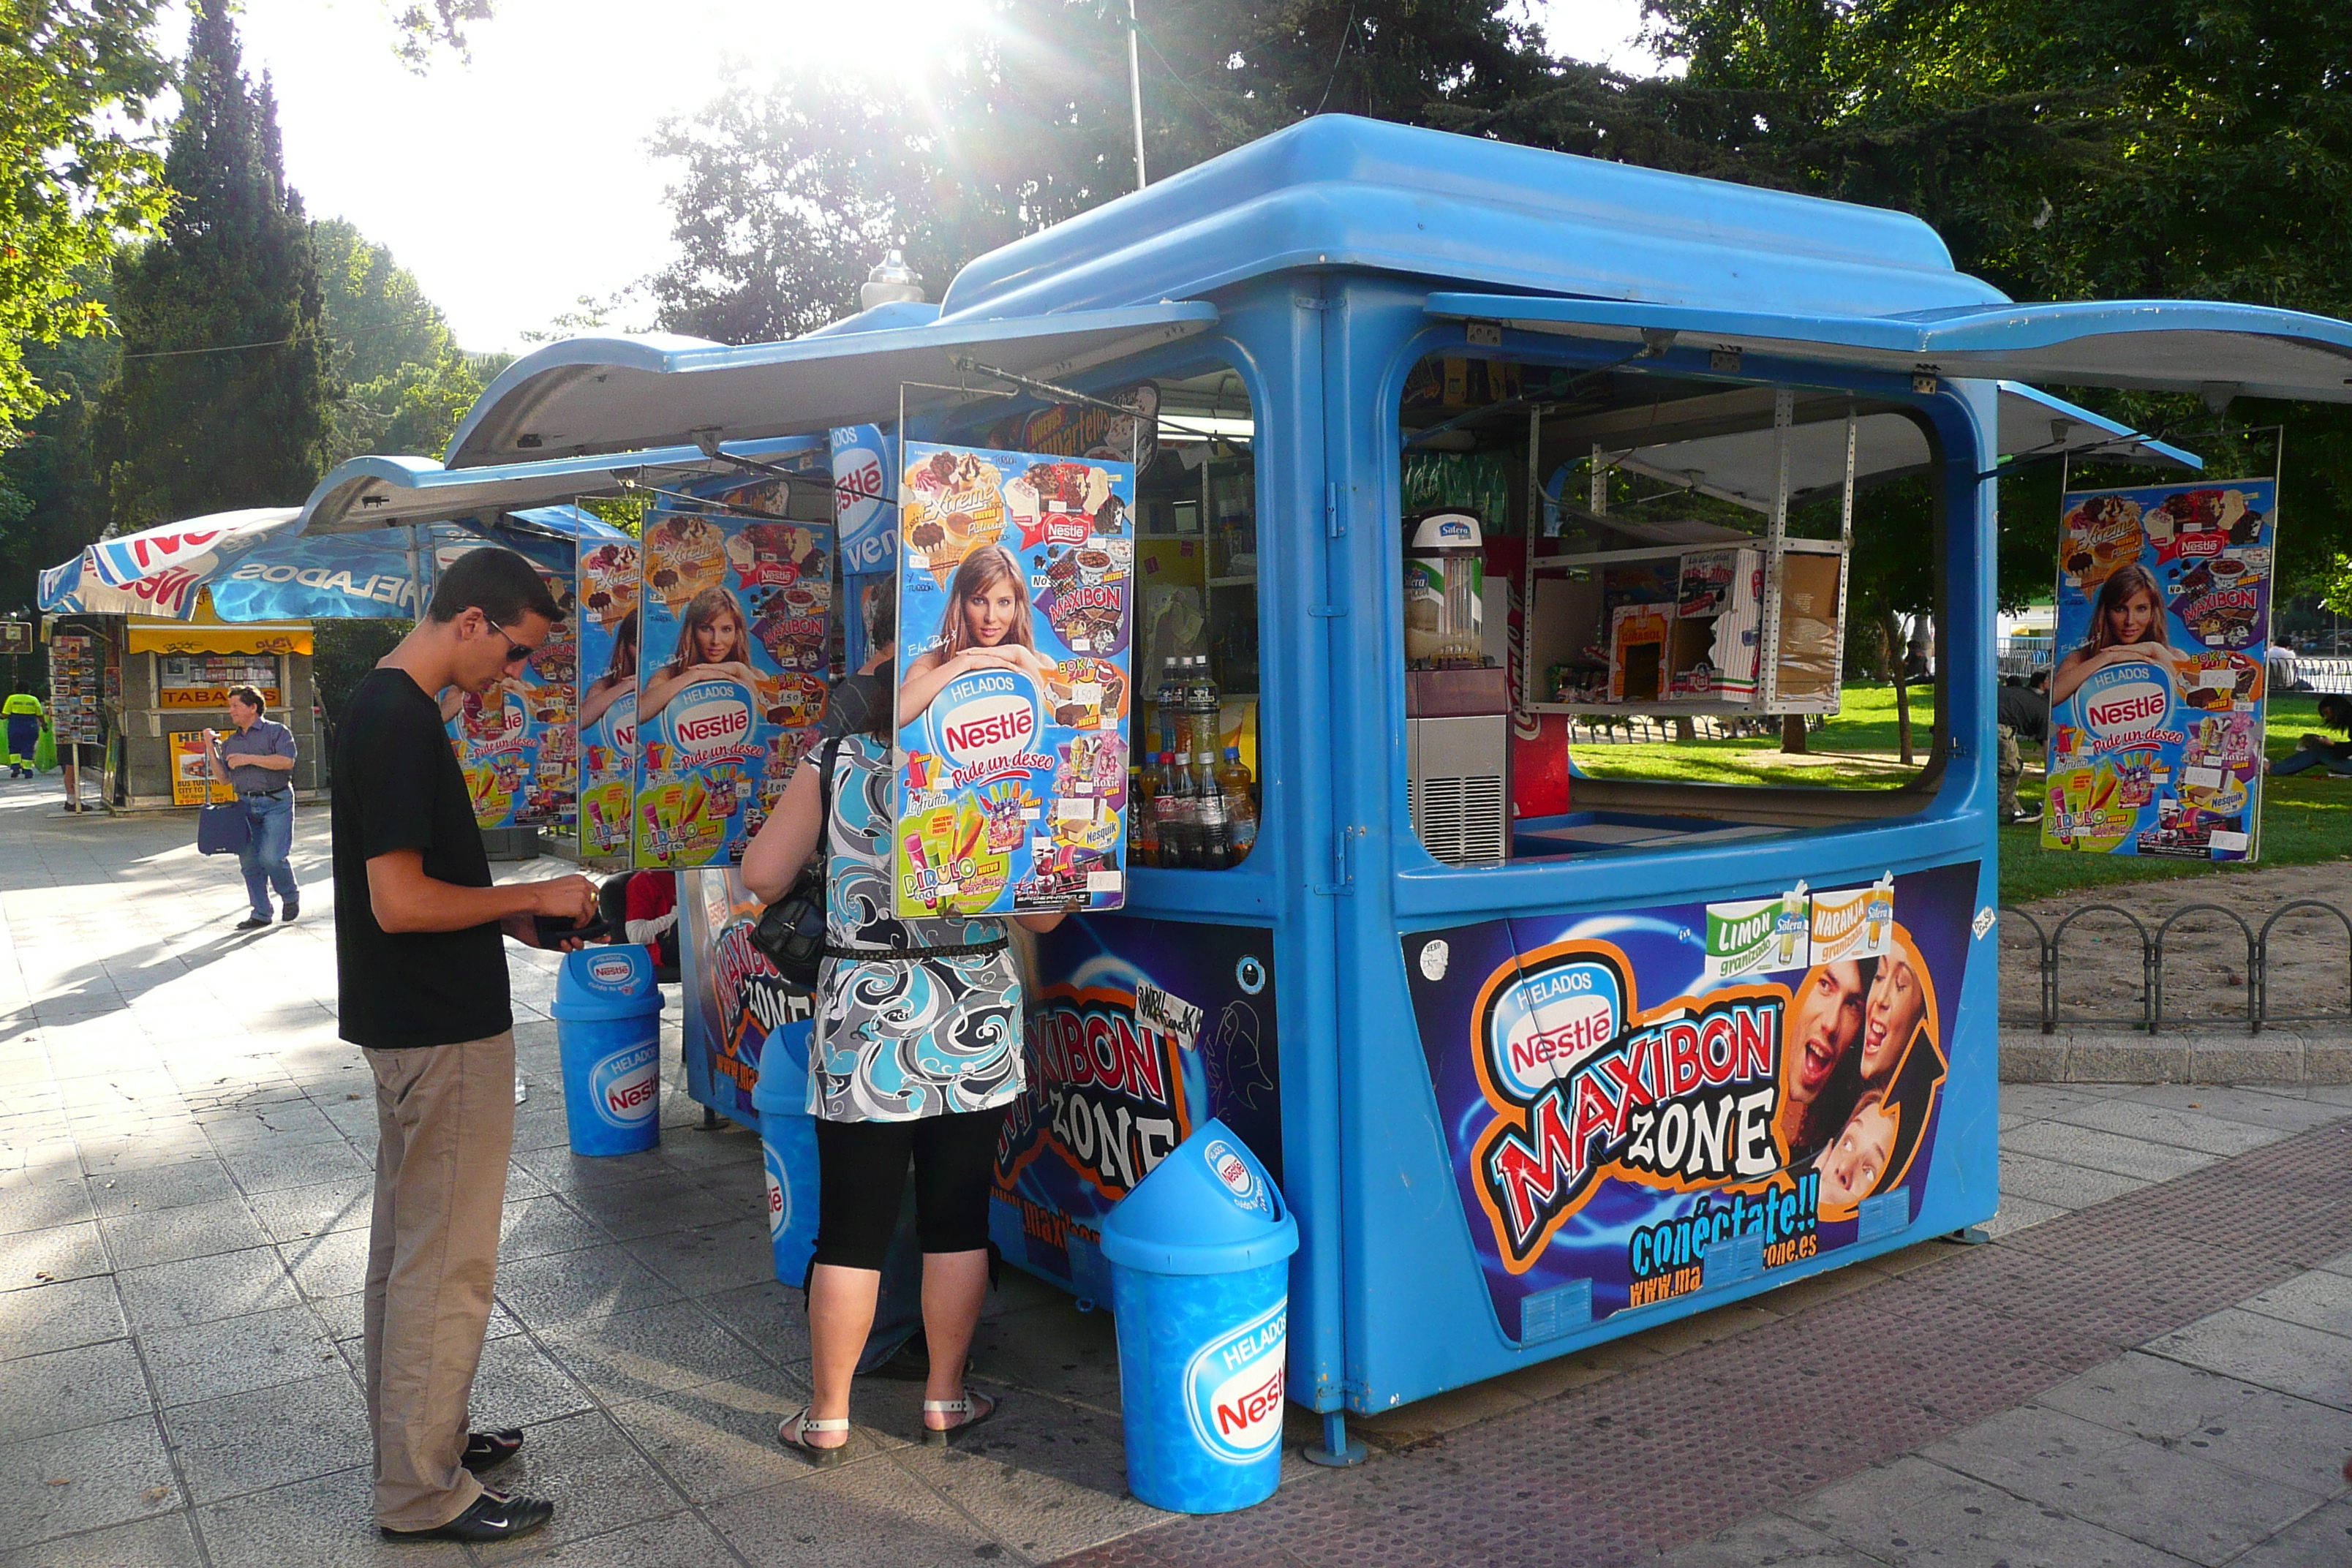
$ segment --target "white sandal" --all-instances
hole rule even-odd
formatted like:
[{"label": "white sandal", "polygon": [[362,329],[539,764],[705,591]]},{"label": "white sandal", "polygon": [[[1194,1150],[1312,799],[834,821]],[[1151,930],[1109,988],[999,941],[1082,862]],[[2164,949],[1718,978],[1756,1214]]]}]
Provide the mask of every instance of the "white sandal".
[{"label": "white sandal", "polygon": [[847,1433],[852,1426],[848,1418],[816,1419],[812,1416],[809,1406],[803,1406],[798,1413],[781,1423],[777,1430],[777,1438],[782,1445],[799,1453],[815,1468],[832,1468],[842,1463],[845,1457],[846,1442],[832,1447],[818,1447],[805,1441],[809,1433]]},{"label": "white sandal", "polygon": [[977,1416],[972,1415],[973,1396],[968,1388],[961,1396],[954,1400],[925,1400],[922,1405],[923,1413],[962,1416],[967,1417],[949,1426],[935,1428],[926,1425],[923,1430],[923,1441],[928,1446],[947,1447],[953,1434],[969,1430],[990,1420],[1003,1408],[1002,1396],[981,1396],[989,1400],[988,1408]]}]

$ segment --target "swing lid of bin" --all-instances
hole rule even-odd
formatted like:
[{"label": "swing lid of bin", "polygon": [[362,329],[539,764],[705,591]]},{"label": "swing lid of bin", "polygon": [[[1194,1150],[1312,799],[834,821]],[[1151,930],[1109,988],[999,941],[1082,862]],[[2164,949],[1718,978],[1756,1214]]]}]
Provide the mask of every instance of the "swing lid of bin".
[{"label": "swing lid of bin", "polygon": [[1866,386],[1876,377],[1889,395],[1913,393],[1926,380],[1986,380],[2203,394],[2210,400],[2242,396],[2352,403],[2352,322],[2293,310],[2207,300],[2159,300],[2014,303],[2003,301],[1882,314],[1441,291],[1425,302],[1430,316],[1628,345],[1662,371],[1677,374],[1729,374],[1723,356],[1735,356],[1745,378],[1801,380],[1805,365],[1836,365]]}]

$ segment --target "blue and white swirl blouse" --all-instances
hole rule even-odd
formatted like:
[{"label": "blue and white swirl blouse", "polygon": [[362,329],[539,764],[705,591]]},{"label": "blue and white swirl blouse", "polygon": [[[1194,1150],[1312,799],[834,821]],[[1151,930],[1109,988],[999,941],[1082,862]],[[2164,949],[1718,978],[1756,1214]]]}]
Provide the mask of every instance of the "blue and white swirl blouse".
[{"label": "blue and white swirl blouse", "polygon": [[[877,962],[827,957],[821,970],[807,1113],[837,1122],[898,1121],[990,1109],[1013,1100],[1025,1089],[1018,973],[1009,950],[990,954]],[[868,734],[844,736],[836,754],[828,837],[827,939],[835,946],[923,948],[991,942],[1005,935],[1003,921],[979,919],[902,919],[891,911],[892,773],[887,749]]]}]

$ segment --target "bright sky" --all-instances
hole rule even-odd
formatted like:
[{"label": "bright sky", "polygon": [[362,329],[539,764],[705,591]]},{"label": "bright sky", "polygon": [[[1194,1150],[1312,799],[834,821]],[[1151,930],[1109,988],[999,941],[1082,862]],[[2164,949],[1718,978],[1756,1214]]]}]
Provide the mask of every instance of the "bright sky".
[{"label": "bright sky", "polygon": [[[522,331],[543,328],[583,295],[606,297],[664,265],[669,252],[664,170],[643,147],[659,120],[699,108],[730,62],[755,72],[796,51],[857,68],[917,32],[936,34],[960,9],[952,0],[892,0],[877,9],[826,0],[499,0],[496,21],[474,28],[471,67],[444,56],[420,79],[395,58],[387,0],[242,0],[239,22],[249,72],[271,71],[277,88],[289,176],[313,217],[346,217],[418,277],[467,349],[523,351]],[[1640,0],[1535,0],[1556,51],[1640,72],[1656,68],[1631,44],[1640,26]],[[184,16],[164,23],[175,42],[186,37]],[[887,25],[880,39],[866,26],[877,17]],[[1152,0],[1140,0],[1146,28]]]}]

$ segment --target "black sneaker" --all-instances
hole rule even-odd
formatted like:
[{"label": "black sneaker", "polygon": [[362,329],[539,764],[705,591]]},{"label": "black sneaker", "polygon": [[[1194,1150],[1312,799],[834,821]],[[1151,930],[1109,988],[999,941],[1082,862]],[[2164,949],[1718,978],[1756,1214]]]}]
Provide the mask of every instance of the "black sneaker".
[{"label": "black sneaker", "polygon": [[380,1536],[386,1541],[446,1541],[492,1542],[520,1538],[542,1527],[551,1520],[555,1507],[551,1501],[517,1495],[508,1496],[487,1490],[464,1512],[440,1527],[419,1531],[400,1531],[379,1526]]},{"label": "black sneaker", "polygon": [[515,1457],[524,1445],[524,1433],[520,1427],[490,1431],[469,1432],[467,1445],[460,1461],[466,1468],[478,1475],[501,1465]]},{"label": "black sneaker", "polygon": [[262,916],[250,916],[236,924],[232,930],[242,932],[267,929],[274,923],[267,915]]},{"label": "black sneaker", "polygon": [[300,908],[299,900],[289,900],[285,901],[279,918],[283,922],[291,923],[299,918]]}]

